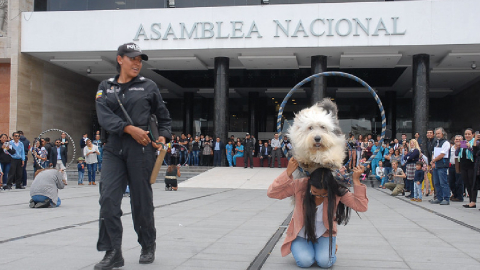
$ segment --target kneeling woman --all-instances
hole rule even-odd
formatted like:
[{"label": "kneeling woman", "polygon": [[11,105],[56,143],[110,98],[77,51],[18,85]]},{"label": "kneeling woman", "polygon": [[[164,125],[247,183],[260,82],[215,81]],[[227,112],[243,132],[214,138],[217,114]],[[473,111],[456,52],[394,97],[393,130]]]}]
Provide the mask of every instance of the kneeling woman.
[{"label": "kneeling woman", "polygon": [[287,229],[286,237],[281,249],[282,256],[286,256],[291,252],[299,267],[310,267],[316,262],[322,268],[332,267],[336,260],[336,244],[337,224],[348,224],[350,208],[360,212],[366,212],[368,203],[368,199],[366,195],[366,186],[360,183],[360,176],[363,172],[363,167],[355,167],[353,175],[354,193],[349,192],[348,187],[334,179],[330,169],[320,168],[311,173],[310,177],[298,179],[293,179],[292,174],[298,168],[298,163],[295,159],[291,158],[285,171],[270,185],[267,195],[271,198],[282,199],[293,196],[295,200],[295,206],[292,219]]}]

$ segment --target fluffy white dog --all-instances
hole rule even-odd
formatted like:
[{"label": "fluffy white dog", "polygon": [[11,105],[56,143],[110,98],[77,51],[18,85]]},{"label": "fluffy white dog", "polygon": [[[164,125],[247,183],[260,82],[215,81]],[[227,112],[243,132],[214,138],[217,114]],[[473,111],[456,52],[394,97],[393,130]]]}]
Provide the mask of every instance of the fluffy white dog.
[{"label": "fluffy white dog", "polygon": [[288,137],[289,137],[293,147],[293,155],[303,169],[311,173],[317,168],[322,167],[333,169],[340,169],[345,158],[345,138],[340,129],[337,116],[338,112],[336,104],[326,97],[320,102],[309,108],[304,109],[295,115],[294,122],[289,131]]}]

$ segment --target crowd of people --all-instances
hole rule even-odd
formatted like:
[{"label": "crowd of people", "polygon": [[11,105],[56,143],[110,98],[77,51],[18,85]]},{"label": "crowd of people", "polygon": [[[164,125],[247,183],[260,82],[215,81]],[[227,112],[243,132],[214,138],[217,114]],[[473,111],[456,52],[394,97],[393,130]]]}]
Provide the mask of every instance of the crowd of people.
[{"label": "crowd of people", "polygon": [[[231,167],[236,166],[238,158],[243,159],[245,169],[249,166],[253,169],[253,157],[259,157],[261,167],[264,167],[266,160],[266,166],[273,168],[275,164],[280,168],[281,166],[281,158],[286,156],[282,150],[282,142],[280,141],[279,134],[275,133],[274,138],[267,140],[258,140],[252,135],[246,133],[245,138],[236,138],[232,135],[225,144],[219,137],[215,139],[208,135],[202,135],[193,137],[191,134],[181,134],[180,136],[173,134],[170,142],[164,146],[167,151],[165,159],[166,165],[191,166],[222,166],[222,159],[226,158],[225,164]],[[283,142],[288,151],[286,155],[291,155],[292,146],[287,137],[283,136]],[[224,151],[225,156],[221,155]]]},{"label": "crowd of people", "polygon": [[462,206],[468,208],[476,208],[477,191],[480,187],[480,153],[478,145],[480,140],[480,132],[474,132],[472,128],[467,128],[462,135],[452,136],[449,141],[444,129],[440,127],[435,129],[429,129],[426,135],[427,139],[424,143],[416,132],[413,139],[407,139],[407,134],[402,134],[401,139],[385,140],[381,145],[380,140],[382,136],[377,136],[377,140],[372,139],[372,135],[350,135],[347,141],[348,160],[346,167],[340,171],[339,176],[348,175],[348,171],[371,157],[376,152],[367,167],[363,178],[373,175],[380,183],[379,188],[391,189],[393,197],[401,194],[416,202],[421,202],[424,197],[433,196],[430,202],[434,204],[449,205],[450,201],[463,202],[468,196],[468,202]]}]

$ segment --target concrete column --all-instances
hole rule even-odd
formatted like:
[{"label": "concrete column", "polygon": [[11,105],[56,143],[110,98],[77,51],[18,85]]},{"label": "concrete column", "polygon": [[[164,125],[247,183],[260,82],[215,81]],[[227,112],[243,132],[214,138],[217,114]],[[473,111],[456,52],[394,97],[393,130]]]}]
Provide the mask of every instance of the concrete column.
[{"label": "concrete column", "polygon": [[[229,83],[229,57],[216,57],[214,61],[214,129],[214,138],[219,137],[222,142],[226,142],[228,134],[228,114],[229,116],[228,107]],[[226,161],[225,158],[225,153],[226,152],[222,151],[222,166],[224,166]]]},{"label": "concrete column", "polygon": [[391,131],[392,137],[389,139],[392,139],[396,137],[396,91],[386,91],[386,94],[384,107],[386,110],[386,119],[387,128],[388,130],[388,126]]},{"label": "concrete column", "polygon": [[412,85],[413,93],[413,119],[412,136],[415,132],[419,132],[421,140],[426,143],[426,132],[429,122],[428,123],[429,101],[429,80],[430,70],[429,63],[430,59],[428,54],[419,54],[413,56],[413,75]]},{"label": "concrete column", "polygon": [[248,125],[249,129],[248,132],[252,135],[254,135],[256,139],[258,139],[259,123],[259,118],[257,117],[259,113],[259,93],[257,92],[249,92],[248,95],[248,105],[249,112]]},{"label": "concrete column", "polygon": [[[311,96],[310,100],[312,105],[322,100],[326,95],[326,77],[322,77],[312,80],[311,85]],[[311,57],[311,71],[312,75],[315,74],[327,71],[327,56],[320,55],[316,55]],[[307,93],[307,97],[308,95],[310,93]]]},{"label": "concrete column", "polygon": [[183,133],[187,134],[191,134],[194,138],[196,134],[193,134],[193,120],[194,100],[194,93],[192,92],[185,92],[183,97],[184,101],[184,106],[183,127]]}]

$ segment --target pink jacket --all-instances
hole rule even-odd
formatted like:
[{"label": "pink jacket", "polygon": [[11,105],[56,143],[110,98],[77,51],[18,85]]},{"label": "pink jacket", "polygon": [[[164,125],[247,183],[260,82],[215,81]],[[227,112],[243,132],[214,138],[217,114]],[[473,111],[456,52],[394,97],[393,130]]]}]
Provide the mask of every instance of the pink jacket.
[{"label": "pink jacket", "polygon": [[[295,207],[293,213],[292,219],[287,229],[286,236],[284,243],[282,244],[281,251],[282,256],[288,255],[291,251],[291,244],[296,238],[298,234],[304,225],[303,198],[306,192],[308,178],[294,179],[288,176],[285,170],[281,175],[277,177],[268,189],[267,195],[271,198],[282,199],[295,195]],[[363,212],[367,211],[368,205],[368,199],[366,195],[366,186],[363,184],[359,185],[354,185],[354,193],[348,192],[343,196],[337,196],[334,212],[335,214],[337,205],[341,201],[342,203],[356,211]],[[323,221],[327,231],[321,236],[328,237],[329,235],[329,230],[327,213],[328,205],[328,201],[324,199],[323,208]],[[332,235],[336,237],[337,231],[337,223],[335,220],[333,223]]]}]

